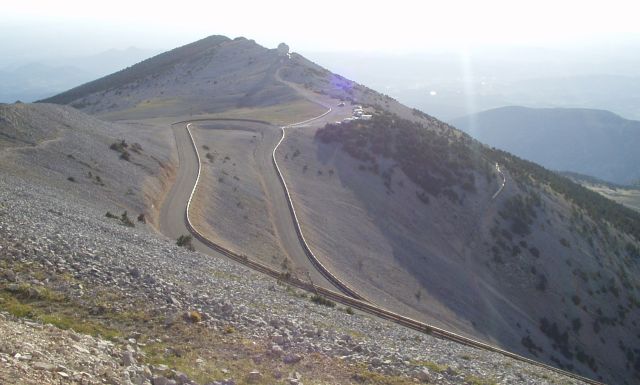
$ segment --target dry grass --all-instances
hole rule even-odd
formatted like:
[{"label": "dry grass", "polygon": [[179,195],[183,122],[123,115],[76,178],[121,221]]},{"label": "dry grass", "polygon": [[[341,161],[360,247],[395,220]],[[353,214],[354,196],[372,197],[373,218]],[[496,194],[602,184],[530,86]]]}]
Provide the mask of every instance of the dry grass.
[{"label": "dry grass", "polygon": [[270,340],[249,339],[230,325],[217,329],[207,327],[200,312],[188,311],[186,318],[183,312],[168,315],[155,311],[148,303],[136,302],[106,288],[95,288],[76,301],[63,294],[62,286],[69,286],[78,282],[65,276],[48,274],[31,265],[27,273],[26,266],[1,261],[0,266],[31,275],[45,275],[60,286],[54,287],[33,286],[26,284],[16,286],[0,285],[0,309],[15,316],[52,324],[60,328],[109,339],[117,343],[124,343],[122,338],[135,331],[141,334],[138,339],[145,354],[144,364],[163,364],[174,370],[182,372],[199,383],[232,378],[240,385],[248,383],[246,375],[253,370],[259,371],[263,377],[257,384],[269,384],[281,382],[294,372],[301,373],[303,382],[315,384],[345,384],[398,385],[413,383],[410,378],[386,375],[368,370],[363,364],[352,364],[317,353],[305,354],[303,360],[295,364],[284,364],[281,358],[266,354],[271,344]]},{"label": "dry grass", "polygon": [[[119,331],[111,327],[109,321],[91,319],[86,311],[79,309],[61,294],[45,288],[38,288],[39,295],[27,294],[22,291],[9,291],[5,288],[0,293],[0,309],[4,310],[17,317],[34,319],[45,324],[51,324],[61,329],[67,330],[71,329],[79,333],[102,337],[108,339],[114,339],[120,335]],[[25,288],[29,291],[34,288]]]},{"label": "dry grass", "polygon": [[235,109],[213,114],[199,115],[192,116],[193,119],[218,118],[231,118],[250,119],[263,120],[276,125],[283,125],[305,120],[319,115],[325,112],[325,108],[309,102],[305,100],[299,100],[290,103],[267,107],[245,108]]},{"label": "dry grass", "polygon": [[628,189],[620,188],[614,189],[604,186],[586,184],[582,184],[586,187],[608,198],[626,206],[636,211],[640,212],[640,189]]}]

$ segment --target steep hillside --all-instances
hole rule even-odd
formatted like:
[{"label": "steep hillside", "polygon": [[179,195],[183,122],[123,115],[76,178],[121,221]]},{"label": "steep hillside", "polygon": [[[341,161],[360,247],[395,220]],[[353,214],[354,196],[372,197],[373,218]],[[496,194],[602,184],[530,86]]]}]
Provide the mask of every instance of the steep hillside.
[{"label": "steep hillside", "polygon": [[517,385],[542,384],[582,385],[586,384],[539,367],[449,341],[445,341],[338,306],[330,307],[314,303],[308,294],[225,260],[186,250],[149,231],[144,226],[126,227],[103,215],[109,204],[89,197],[70,198],[72,190],[8,175],[0,168],[0,381],[5,385],[81,384],[294,384],[298,383],[325,384],[412,385],[420,382],[446,385],[493,384],[499,381]]},{"label": "steep hillside", "polygon": [[72,108],[50,104],[13,104],[0,106],[0,170],[32,180],[48,186],[55,186],[70,190],[70,196],[82,196],[110,203],[113,207],[123,209],[113,213],[120,216],[123,210],[128,210],[128,214],[134,221],[139,214],[145,214],[147,222],[155,224],[156,208],[167,186],[174,167],[171,131],[167,127],[159,128],[143,124],[118,125],[101,121]]},{"label": "steep hillside", "polygon": [[[640,358],[637,320],[640,316],[640,216],[543,168],[503,152],[491,150],[445,124],[418,124],[384,113],[368,122],[357,122],[293,131],[285,144],[289,154],[296,150],[300,155],[294,159],[281,156],[305,230],[314,248],[329,259],[333,269],[363,292],[374,293],[386,306],[470,334],[544,361],[614,383],[635,383],[640,377]],[[508,180],[503,192],[491,199],[500,184],[496,161]]]},{"label": "steep hillside", "polygon": [[206,38],[161,54],[115,73],[44,100],[51,103],[68,104],[89,113],[105,115],[116,113],[127,118],[136,118],[201,114],[248,106],[270,106],[297,100],[296,94],[273,78],[273,74],[283,57],[277,50],[269,50],[250,40],[239,38],[232,40],[223,36],[211,36]]},{"label": "steep hillside", "polygon": [[619,184],[628,184],[640,178],[640,170],[637,166],[640,162],[640,122],[624,119],[608,111],[584,109],[536,109],[520,107],[504,107],[453,120],[452,124],[484,143],[504,150],[554,170],[578,172]]}]

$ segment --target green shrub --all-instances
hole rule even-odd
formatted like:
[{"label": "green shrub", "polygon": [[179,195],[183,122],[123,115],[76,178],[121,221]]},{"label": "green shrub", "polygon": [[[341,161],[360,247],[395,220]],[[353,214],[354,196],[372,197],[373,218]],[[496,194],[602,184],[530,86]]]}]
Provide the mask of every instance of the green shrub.
[{"label": "green shrub", "polygon": [[184,247],[191,251],[194,251],[195,249],[192,243],[192,239],[193,239],[191,235],[181,235],[177,238],[176,245],[177,245],[181,247]]},{"label": "green shrub", "polygon": [[336,303],[322,296],[316,294],[311,297],[311,301],[317,304],[323,305],[332,308],[336,306]]},{"label": "green shrub", "polygon": [[539,258],[540,254],[539,250],[535,247],[530,247],[529,250],[532,255],[536,258]]},{"label": "green shrub", "polygon": [[529,185],[546,185],[586,212],[591,218],[610,223],[620,231],[630,234],[640,241],[640,213],[634,211],[578,184],[569,179],[532,162],[521,159],[504,151],[483,146],[479,149],[485,157],[491,161],[500,163],[507,169],[514,180]]},{"label": "green shrub", "polygon": [[127,211],[124,211],[120,219],[122,224],[128,227],[134,227],[135,225],[132,220],[128,217]]},{"label": "green shrub", "polygon": [[[129,146],[124,139],[120,141],[112,143],[109,148],[112,150],[120,153],[120,159],[127,160],[125,161],[130,161],[130,153],[126,150]],[[133,151],[140,152],[142,147],[138,144],[132,148]]]},{"label": "green shrub", "polygon": [[[483,174],[490,169],[482,158],[476,156],[470,147],[474,141],[466,134],[461,136],[446,124],[435,121],[431,123],[442,125],[442,130],[429,129],[422,124],[401,118],[395,114],[381,113],[366,121],[355,121],[339,124],[329,124],[316,132],[316,138],[325,143],[335,142],[341,144],[343,150],[353,157],[369,165],[368,170],[384,178],[385,174],[376,161],[377,156],[394,160],[405,174],[425,192],[433,196],[443,195],[455,203],[459,203],[458,189],[471,192],[475,191],[475,173]],[[359,165],[360,170],[368,169],[364,165]]]}]

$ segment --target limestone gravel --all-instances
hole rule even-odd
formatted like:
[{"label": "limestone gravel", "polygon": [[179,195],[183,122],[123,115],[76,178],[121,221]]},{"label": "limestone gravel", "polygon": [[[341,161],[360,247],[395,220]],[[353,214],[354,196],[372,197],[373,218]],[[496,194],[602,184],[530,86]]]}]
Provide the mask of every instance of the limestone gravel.
[{"label": "limestone gravel", "polygon": [[[358,313],[352,314],[312,303],[294,290],[227,260],[214,258],[180,248],[142,226],[127,228],[104,216],[110,204],[78,199],[68,199],[65,191],[32,184],[16,176],[0,173],[0,259],[44,267],[50,271],[70,274],[81,284],[66,286],[67,296],[80,299],[84,294],[108,288],[121,294],[122,301],[143,302],[166,314],[182,314],[195,308],[202,316],[201,324],[214,330],[232,326],[238,335],[251,341],[264,342],[264,357],[278,356],[286,365],[312,359],[314,352],[349,364],[363,365],[376,372],[440,384],[464,384],[471,378],[484,378],[499,384],[575,384],[579,382],[544,369],[487,352],[432,337]],[[162,383],[163,379],[154,380],[147,366],[140,364],[135,350],[126,353],[109,342],[40,325],[8,320],[5,315],[0,319],[1,347],[0,383],[55,383],[57,377],[71,378],[78,383],[89,383],[108,374],[113,383],[135,384]],[[5,272],[0,273],[0,283],[9,284],[30,279],[24,272]],[[258,374],[246,372],[244,378],[229,379],[228,383],[259,380]],[[283,383],[300,383],[304,380],[283,375],[279,381]]]}]

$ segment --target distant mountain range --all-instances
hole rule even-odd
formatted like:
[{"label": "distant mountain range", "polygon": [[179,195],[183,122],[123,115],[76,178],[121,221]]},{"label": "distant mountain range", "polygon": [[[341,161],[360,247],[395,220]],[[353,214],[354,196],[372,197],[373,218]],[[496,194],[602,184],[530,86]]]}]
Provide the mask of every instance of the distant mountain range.
[{"label": "distant mountain range", "polygon": [[640,178],[640,122],[625,119],[611,112],[602,110],[569,108],[529,108],[513,106],[489,110],[454,120],[450,123],[482,142],[540,164],[552,170],[569,171],[596,177],[603,180],[623,185],[632,184]]},{"label": "distant mountain range", "polygon": [[395,54],[342,52],[338,53],[311,53],[307,56],[331,70],[389,95],[405,104],[426,112],[442,120],[449,120],[470,114],[504,106],[517,105],[538,108],[592,108],[609,110],[626,118],[640,120],[640,95],[636,91],[640,86],[640,78],[637,70],[640,59],[637,54],[638,50],[625,49],[614,55],[609,49],[606,55],[598,55],[593,52],[580,54],[552,50],[513,47],[506,49],[472,51],[467,53]]},{"label": "distant mountain range", "polygon": [[48,97],[110,73],[129,66],[155,54],[155,51],[132,47],[125,49],[113,49],[89,56],[75,57],[36,61],[0,68],[0,102],[10,103],[19,100],[25,102],[29,102]]}]

